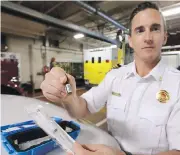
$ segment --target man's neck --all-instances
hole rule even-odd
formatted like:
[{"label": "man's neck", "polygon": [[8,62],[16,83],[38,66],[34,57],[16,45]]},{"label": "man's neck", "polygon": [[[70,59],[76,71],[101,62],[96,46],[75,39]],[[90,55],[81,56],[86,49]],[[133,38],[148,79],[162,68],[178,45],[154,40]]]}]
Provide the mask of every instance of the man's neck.
[{"label": "man's neck", "polygon": [[135,59],[135,61],[136,71],[139,76],[143,77],[149,74],[150,71],[157,65],[160,60],[160,58],[154,61],[155,62],[150,62],[140,61]]}]

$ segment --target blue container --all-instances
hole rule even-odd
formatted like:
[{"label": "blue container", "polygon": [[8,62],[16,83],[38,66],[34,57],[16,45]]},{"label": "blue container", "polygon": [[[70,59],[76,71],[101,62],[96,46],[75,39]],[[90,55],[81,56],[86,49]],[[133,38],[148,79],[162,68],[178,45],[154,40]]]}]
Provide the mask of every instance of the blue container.
[{"label": "blue container", "polygon": [[[22,149],[19,146],[19,144],[34,140],[41,138],[48,136],[47,135],[43,130],[36,125],[34,121],[30,120],[32,121],[28,121],[20,123],[3,126],[1,126],[1,140],[4,147],[9,154],[13,155],[42,155],[47,153],[58,147],[58,145],[52,140],[43,141],[43,142],[37,145],[32,146],[27,149],[20,150]],[[80,126],[76,123],[72,121],[65,121],[60,118],[54,117],[52,118],[65,130],[67,126],[69,128],[73,131],[67,132],[73,139],[76,139],[78,137],[80,130]]]}]

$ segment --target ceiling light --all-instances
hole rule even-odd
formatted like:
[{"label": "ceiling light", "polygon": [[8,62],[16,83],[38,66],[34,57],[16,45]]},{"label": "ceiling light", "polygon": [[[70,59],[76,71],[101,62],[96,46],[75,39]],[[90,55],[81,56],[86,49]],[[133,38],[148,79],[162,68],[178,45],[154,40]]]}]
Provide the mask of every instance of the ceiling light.
[{"label": "ceiling light", "polygon": [[176,15],[180,13],[180,6],[179,6],[165,10],[162,11],[163,16],[167,17],[168,16]]},{"label": "ceiling light", "polygon": [[110,48],[117,48],[117,45],[111,45]]},{"label": "ceiling light", "polygon": [[84,37],[84,34],[79,33],[79,34],[74,35],[74,37],[75,39],[79,39]]},{"label": "ceiling light", "polygon": [[176,35],[178,33],[174,32],[171,32],[168,34],[172,35]]}]

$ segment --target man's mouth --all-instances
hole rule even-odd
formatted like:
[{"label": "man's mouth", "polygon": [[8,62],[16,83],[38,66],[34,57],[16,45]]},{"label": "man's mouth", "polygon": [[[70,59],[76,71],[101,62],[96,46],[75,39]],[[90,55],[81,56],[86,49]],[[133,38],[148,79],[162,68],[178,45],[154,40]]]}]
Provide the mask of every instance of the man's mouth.
[{"label": "man's mouth", "polygon": [[144,47],[141,49],[153,49],[155,47],[152,46],[148,46],[150,47]]}]

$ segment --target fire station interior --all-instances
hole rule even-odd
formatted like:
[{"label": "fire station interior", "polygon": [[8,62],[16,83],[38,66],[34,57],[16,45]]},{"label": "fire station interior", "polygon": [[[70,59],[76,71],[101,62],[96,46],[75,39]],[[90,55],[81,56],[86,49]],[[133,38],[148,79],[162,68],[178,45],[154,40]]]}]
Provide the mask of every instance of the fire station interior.
[{"label": "fire station interior", "polygon": [[[55,107],[64,109],[64,105],[58,105],[50,101],[43,96],[40,86],[44,79],[46,74],[54,67],[61,67],[67,73],[73,75],[76,81],[77,94],[81,95],[93,87],[96,87],[103,79],[110,70],[131,63],[133,59],[134,50],[130,48],[128,40],[129,28],[129,17],[134,7],[143,1],[80,1],[78,0],[72,1],[1,1],[1,103],[2,111],[4,106],[12,97],[18,97],[18,102],[23,102],[22,107],[25,103],[27,98],[38,102],[47,103]],[[162,48],[162,56],[163,62],[175,68],[180,68],[180,1],[153,1],[160,9],[165,19],[167,25],[168,39],[166,44]],[[89,115],[82,119],[76,120],[83,124],[89,124],[107,132],[106,106],[97,113]],[[13,107],[17,104],[14,99]],[[9,124],[22,122],[9,122]],[[9,118],[11,114],[7,111],[3,113],[9,113]],[[4,119],[2,114],[1,120]],[[7,125],[5,122],[3,125]]]}]

